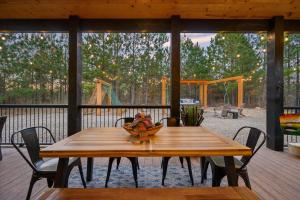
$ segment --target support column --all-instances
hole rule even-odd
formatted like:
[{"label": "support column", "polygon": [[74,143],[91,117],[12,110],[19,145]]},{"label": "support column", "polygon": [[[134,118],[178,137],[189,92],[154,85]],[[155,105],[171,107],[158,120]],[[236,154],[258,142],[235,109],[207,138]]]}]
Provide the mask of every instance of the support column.
[{"label": "support column", "polygon": [[279,151],[283,151],[283,136],[281,132],[279,121],[279,117],[283,112],[283,61],[284,39],[284,21],[283,17],[274,17],[272,20],[272,24],[271,29],[268,33],[267,56],[267,107],[267,147],[273,150]]},{"label": "support column", "polygon": [[[162,101],[161,104],[163,106],[167,105],[166,104],[166,89],[167,81],[167,77],[164,76],[161,81],[162,85],[162,91],[161,95],[162,93],[161,100]],[[165,108],[163,108],[163,116],[165,113]]]},{"label": "support column", "polygon": [[208,100],[207,102],[208,94],[207,96],[208,90],[208,84],[205,83],[203,86],[203,106],[206,107],[207,107],[207,104]]},{"label": "support column", "polygon": [[180,110],[180,16],[172,16],[171,21],[171,117],[174,117],[179,120],[177,120],[177,124],[179,125]]},{"label": "support column", "polygon": [[79,18],[76,16],[70,16],[69,21],[69,71],[68,76],[69,80],[68,107],[68,136],[69,136],[81,130],[81,110],[78,108],[81,104],[82,93],[81,86],[82,67],[81,56],[81,35],[79,23]]},{"label": "support column", "polygon": [[200,105],[203,106],[204,104],[203,91],[203,85],[201,84],[199,84],[199,95]]},{"label": "support column", "polygon": [[238,101],[237,106],[240,107],[243,105],[243,98],[244,94],[242,93],[244,93],[243,84],[243,79],[238,79],[237,84],[238,82]]}]

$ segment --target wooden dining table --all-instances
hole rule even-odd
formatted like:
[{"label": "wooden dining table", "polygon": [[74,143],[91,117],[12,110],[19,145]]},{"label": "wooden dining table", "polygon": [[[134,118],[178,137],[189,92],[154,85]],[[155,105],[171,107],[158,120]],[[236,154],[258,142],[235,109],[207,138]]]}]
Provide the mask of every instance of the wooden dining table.
[{"label": "wooden dining table", "polygon": [[203,127],[163,127],[155,136],[151,136],[150,140],[141,144],[135,144],[131,142],[131,136],[122,128],[89,128],[81,131],[41,150],[40,157],[58,157],[59,159],[54,187],[61,188],[65,185],[66,174],[68,163],[70,157],[86,157],[90,158],[99,157],[171,157],[176,156],[187,157],[224,156],[228,182],[228,186],[238,186],[238,179],[234,163],[234,156],[250,156],[252,153],[251,149],[229,138]]}]

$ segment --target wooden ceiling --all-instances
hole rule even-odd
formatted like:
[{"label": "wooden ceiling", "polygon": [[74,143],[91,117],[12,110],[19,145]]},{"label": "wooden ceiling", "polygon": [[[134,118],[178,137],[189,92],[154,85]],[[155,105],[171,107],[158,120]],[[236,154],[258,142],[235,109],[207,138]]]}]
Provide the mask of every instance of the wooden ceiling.
[{"label": "wooden ceiling", "polygon": [[199,19],[268,19],[277,16],[283,16],[287,19],[300,19],[300,0],[0,0],[0,19],[26,19],[30,18],[47,19],[54,19],[67,18],[71,15],[77,15],[81,18],[122,18],[126,19],[143,18],[169,18],[173,15],[179,15],[183,18],[192,19],[190,18]]}]

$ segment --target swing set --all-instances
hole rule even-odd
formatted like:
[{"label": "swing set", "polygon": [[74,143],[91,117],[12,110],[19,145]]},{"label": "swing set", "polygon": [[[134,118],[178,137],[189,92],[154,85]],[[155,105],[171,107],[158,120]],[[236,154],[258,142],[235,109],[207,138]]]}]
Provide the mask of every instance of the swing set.
[{"label": "swing set", "polygon": [[[243,105],[244,81],[244,77],[242,76],[237,76],[233,77],[230,77],[222,79],[214,80],[210,81],[206,80],[181,80],[180,83],[183,84],[191,84],[198,85],[200,93],[199,94],[200,105],[204,107],[207,107],[208,91],[208,86],[213,84],[226,83],[230,81],[237,81],[238,87],[237,91],[238,91],[237,95],[238,99],[237,103],[237,107],[241,107]],[[166,98],[167,84],[170,78],[164,77],[162,79],[162,105],[166,105]]]}]

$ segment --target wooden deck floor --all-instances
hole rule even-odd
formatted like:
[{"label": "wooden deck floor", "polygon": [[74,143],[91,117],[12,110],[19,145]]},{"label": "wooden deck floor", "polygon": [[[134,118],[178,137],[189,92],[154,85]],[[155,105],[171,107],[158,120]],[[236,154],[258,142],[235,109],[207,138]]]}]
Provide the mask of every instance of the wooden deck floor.
[{"label": "wooden deck floor", "polygon": [[[254,192],[258,194],[263,199],[269,199],[271,200],[276,199],[280,200],[284,199],[295,200],[300,198],[300,158],[293,157],[286,152],[276,152],[266,149],[262,149],[253,159],[249,165],[249,174]],[[25,199],[31,174],[32,171],[22,158],[16,152],[14,148],[3,148],[3,159],[0,163],[0,200],[12,200]],[[39,194],[47,188],[45,179],[35,185],[32,196],[33,198]],[[151,165],[159,167],[160,163],[158,158],[139,159],[142,165]],[[199,167],[199,163],[195,158],[193,165],[193,167]],[[106,162],[108,159],[96,159],[96,162]]]}]

